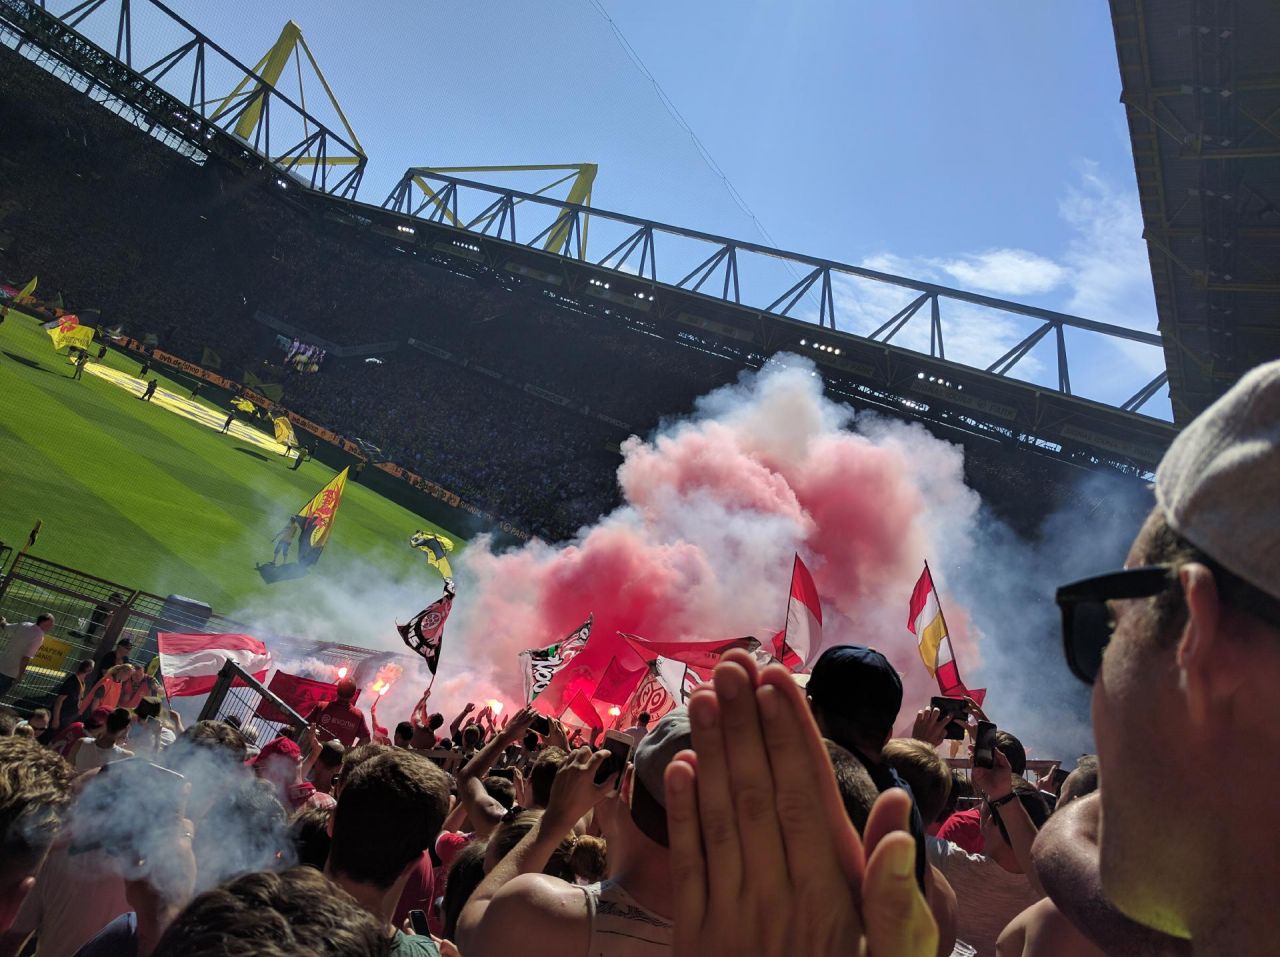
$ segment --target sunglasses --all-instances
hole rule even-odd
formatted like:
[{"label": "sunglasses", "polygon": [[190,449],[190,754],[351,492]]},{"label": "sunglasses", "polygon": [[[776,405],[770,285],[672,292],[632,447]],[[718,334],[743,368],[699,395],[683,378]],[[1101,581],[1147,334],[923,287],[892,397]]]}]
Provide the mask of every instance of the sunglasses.
[{"label": "sunglasses", "polygon": [[1085,684],[1093,684],[1101,665],[1103,654],[1111,638],[1114,623],[1107,605],[1108,601],[1151,597],[1180,586],[1173,573],[1175,565],[1164,564],[1122,570],[1086,579],[1062,586],[1056,592],[1055,600],[1061,611],[1065,654],[1070,671]]}]

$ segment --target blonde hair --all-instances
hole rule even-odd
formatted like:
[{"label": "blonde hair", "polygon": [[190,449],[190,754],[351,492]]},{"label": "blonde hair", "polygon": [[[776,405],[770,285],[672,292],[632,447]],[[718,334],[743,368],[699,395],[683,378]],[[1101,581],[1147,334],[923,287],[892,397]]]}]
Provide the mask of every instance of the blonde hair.
[{"label": "blonde hair", "polygon": [[883,760],[893,768],[910,785],[916,802],[926,826],[936,820],[946,805],[952,783],[952,776],[948,765],[932,745],[914,738],[895,738],[886,743],[882,752]]}]

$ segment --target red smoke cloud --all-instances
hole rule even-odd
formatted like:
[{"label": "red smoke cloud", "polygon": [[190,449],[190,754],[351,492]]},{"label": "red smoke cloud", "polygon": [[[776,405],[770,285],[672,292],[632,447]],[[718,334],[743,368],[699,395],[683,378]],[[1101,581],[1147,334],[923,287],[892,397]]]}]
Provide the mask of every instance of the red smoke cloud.
[{"label": "red smoke cloud", "polygon": [[[535,543],[499,556],[473,544],[458,561],[459,599],[449,624],[436,707],[449,707],[497,687],[514,702],[522,699],[518,652],[559,640],[594,612],[596,632],[626,631],[657,640],[700,640],[752,634],[765,640],[783,625],[793,554],[798,551],[813,572],[826,614],[824,644],[857,643],[878,646],[903,673],[908,690],[903,714],[926,703],[932,686],[905,625],[910,590],[927,556],[944,585],[942,547],[955,552],[976,509],[976,495],[962,485],[961,452],[917,427],[879,421],[874,428],[851,430],[851,412],[825,399],[808,363],[799,360],[750,376],[701,400],[694,416],[647,440],[629,439],[617,476],[626,504],[561,548]],[[948,603],[942,595],[963,671],[977,668],[976,653],[963,637],[968,616]]]}]

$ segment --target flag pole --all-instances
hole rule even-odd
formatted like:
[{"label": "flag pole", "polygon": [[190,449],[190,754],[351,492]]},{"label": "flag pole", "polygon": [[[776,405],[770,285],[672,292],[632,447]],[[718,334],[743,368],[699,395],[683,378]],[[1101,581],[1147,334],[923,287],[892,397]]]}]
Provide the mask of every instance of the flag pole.
[{"label": "flag pole", "polygon": [[[953,644],[952,646],[949,630],[941,604],[940,597],[927,559],[924,560],[925,569],[929,576],[930,584],[936,600],[939,612],[939,616],[942,621],[945,639],[953,662],[956,661]],[[935,654],[935,680],[937,676],[937,659]],[[958,663],[957,665],[957,675],[958,673]]]},{"label": "flag pole", "polygon": [[[793,564],[792,577],[788,585],[787,600],[784,612],[784,619],[783,642],[782,649],[776,649],[773,651],[779,651],[788,647],[787,639],[789,634],[790,606],[796,571],[796,566],[799,561],[798,553],[794,553]],[[782,663],[782,659],[772,652],[771,653],[772,662]]]}]

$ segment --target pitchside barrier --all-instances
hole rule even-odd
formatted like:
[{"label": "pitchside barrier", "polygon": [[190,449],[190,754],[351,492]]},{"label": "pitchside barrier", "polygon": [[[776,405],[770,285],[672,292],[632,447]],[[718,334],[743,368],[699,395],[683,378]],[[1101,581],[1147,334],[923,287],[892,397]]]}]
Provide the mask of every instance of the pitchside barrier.
[{"label": "pitchside barrier", "polygon": [[98,659],[124,637],[132,641],[130,660],[146,667],[157,654],[155,634],[160,631],[231,632],[243,630],[237,623],[213,613],[205,604],[178,596],[161,597],[28,554],[19,554],[0,583],[0,614],[11,623],[31,621],[46,611],[54,615],[56,623],[20,682],[0,701],[24,712],[50,704],[61,682],[86,658]]},{"label": "pitchside barrier", "polygon": [[[278,736],[285,736],[302,745],[307,726],[305,719],[277,696],[232,661],[223,665],[199,715],[197,720],[217,720],[236,724],[259,748]],[[456,774],[462,763],[461,755],[455,751],[433,750],[420,753],[449,773]]]},{"label": "pitchside barrier", "polygon": [[283,735],[300,743],[306,728],[306,721],[286,703],[232,661],[227,661],[219,671],[214,688],[210,692],[197,720],[218,720],[238,724],[247,737],[260,746],[277,737]]}]

